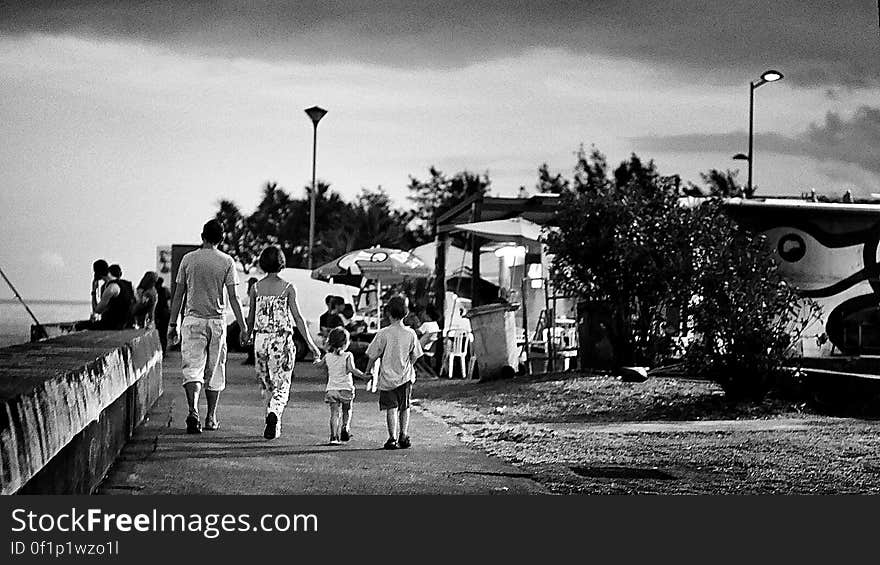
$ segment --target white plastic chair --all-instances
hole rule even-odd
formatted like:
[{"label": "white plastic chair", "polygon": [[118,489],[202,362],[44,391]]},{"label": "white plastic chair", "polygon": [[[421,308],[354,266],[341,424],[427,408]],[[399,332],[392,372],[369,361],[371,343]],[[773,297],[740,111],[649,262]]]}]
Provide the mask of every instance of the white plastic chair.
[{"label": "white plastic chair", "polygon": [[464,330],[448,330],[446,334],[447,343],[444,349],[444,361],[441,370],[444,373],[451,379],[454,374],[454,367],[457,360],[460,364],[462,378],[469,378],[473,370],[474,358],[472,355],[469,364],[467,359],[470,347],[473,337],[471,333]]}]

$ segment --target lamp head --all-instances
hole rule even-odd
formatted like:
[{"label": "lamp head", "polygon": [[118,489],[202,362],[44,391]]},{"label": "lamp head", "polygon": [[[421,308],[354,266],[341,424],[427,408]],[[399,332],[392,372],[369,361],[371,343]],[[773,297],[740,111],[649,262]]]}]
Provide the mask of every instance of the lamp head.
[{"label": "lamp head", "polygon": [[316,106],[314,106],[309,108],[305,109],[305,112],[309,117],[317,128],[318,123],[328,111]]},{"label": "lamp head", "polygon": [[734,160],[743,160],[748,161],[749,159],[750,158],[746,155],[742,153],[737,153],[731,158]]},{"label": "lamp head", "polygon": [[780,72],[775,70],[766,70],[757,81],[751,83],[753,88],[756,88],[766,83],[770,82],[774,82],[782,79],[784,75]]}]

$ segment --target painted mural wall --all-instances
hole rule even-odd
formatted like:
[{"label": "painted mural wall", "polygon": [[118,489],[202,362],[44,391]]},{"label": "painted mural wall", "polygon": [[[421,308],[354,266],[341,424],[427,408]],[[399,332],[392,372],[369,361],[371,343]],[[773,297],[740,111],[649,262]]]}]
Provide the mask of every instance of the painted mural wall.
[{"label": "painted mural wall", "polygon": [[880,205],[815,203],[796,200],[753,200],[731,199],[727,204],[727,210],[737,221],[764,234],[779,263],[781,272],[790,283],[797,287],[802,295],[814,299],[822,308],[821,317],[810,324],[802,336],[801,353],[808,357],[826,357],[834,355],[880,354],[880,248]]}]

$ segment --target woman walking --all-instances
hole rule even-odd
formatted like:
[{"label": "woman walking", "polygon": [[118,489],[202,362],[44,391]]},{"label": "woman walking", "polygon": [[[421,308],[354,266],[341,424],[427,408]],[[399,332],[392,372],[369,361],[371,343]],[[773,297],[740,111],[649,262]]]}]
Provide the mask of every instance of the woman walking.
[{"label": "woman walking", "polygon": [[310,334],[300,311],[294,286],[277,275],[287,264],[282,250],[277,246],[267,246],[259,256],[259,266],[267,275],[252,286],[249,296],[250,304],[247,327],[252,328],[247,340],[254,343],[257,374],[268,393],[264,437],[269,440],[280,436],[282,415],[288,400],[296,355],[294,339],[294,327],[298,328],[315,358],[316,362],[320,360],[321,354]]}]

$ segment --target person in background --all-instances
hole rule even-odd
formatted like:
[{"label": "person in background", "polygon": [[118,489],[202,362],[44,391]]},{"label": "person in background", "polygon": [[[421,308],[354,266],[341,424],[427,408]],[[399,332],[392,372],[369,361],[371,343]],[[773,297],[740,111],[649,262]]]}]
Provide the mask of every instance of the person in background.
[{"label": "person in background", "polygon": [[293,327],[297,327],[313,354],[316,363],[320,361],[321,352],[313,341],[300,311],[295,287],[277,275],[287,264],[281,247],[270,245],[261,252],[259,262],[261,270],[268,274],[253,286],[249,295],[248,326],[251,330],[246,342],[253,342],[256,355],[256,372],[269,394],[266,410],[264,438],[271,440],[280,436],[283,411],[288,401],[296,356]]},{"label": "person in background", "polygon": [[127,329],[135,327],[135,316],[136,296],[132,282],[122,278],[123,274],[121,266],[117,264],[111,264],[109,268],[110,275],[114,277],[116,282],[120,286],[122,298],[128,301],[128,313],[126,316],[123,328]]},{"label": "person in background", "polygon": [[319,317],[319,332],[325,341],[330,331],[334,328],[344,326],[344,323],[338,312],[344,307],[344,300],[340,297],[332,295],[328,295],[325,299],[325,303],[327,307],[327,311]]},{"label": "person in background", "polygon": [[[114,273],[121,273],[121,269],[113,269],[112,266],[104,270],[105,261],[101,266],[96,263],[95,277],[99,280],[93,283],[92,302],[93,315],[100,315],[100,320],[89,326],[91,329],[108,330],[121,330],[132,326],[132,305],[134,297],[131,285],[123,285]],[[96,291],[99,282],[103,282],[100,300],[98,300]]]},{"label": "person in background", "polygon": [[389,325],[379,330],[367,349],[369,360],[365,373],[370,375],[377,360],[381,359],[377,381],[377,387],[379,391],[379,409],[386,412],[386,420],[389,437],[384,446],[385,449],[405,449],[410,447],[411,441],[408,433],[412,385],[416,378],[414,364],[423,354],[422,348],[414,331],[402,323],[408,313],[408,309],[405,297],[395,296],[390,299],[385,309],[390,321]]},{"label": "person in background", "polygon": [[342,321],[344,327],[348,327],[352,320],[354,316],[354,310],[352,305],[343,302],[342,307],[338,311],[338,315]]},{"label": "person in background", "polygon": [[164,285],[164,278],[158,277],[155,282],[156,296],[157,294],[156,302],[155,315],[156,327],[158,331],[163,353],[164,354],[167,348],[167,335],[170,318],[170,306],[168,289]]},{"label": "person in background", "polygon": [[103,293],[103,287],[106,281],[106,278],[109,272],[109,265],[106,260],[100,259],[93,262],[93,278],[91,288],[92,305],[93,315],[94,313],[94,306],[97,302],[96,297]]},{"label": "person in background", "polygon": [[[245,347],[247,355],[246,359],[244,360],[242,364],[247,366],[251,366],[255,365],[255,350],[253,344],[249,344]],[[255,277],[250,277],[247,282],[247,296],[250,296],[252,290],[254,286],[259,280]],[[261,389],[261,393],[265,394],[265,390]]]},{"label": "person in background", "polygon": [[157,273],[153,271],[146,271],[136,289],[136,303],[134,311],[136,326],[142,328],[151,328],[155,326],[155,313],[158,301],[158,293],[156,289]]},{"label": "person in background", "polygon": [[[219,426],[217,411],[220,395],[226,386],[227,330],[224,313],[228,300],[240,329],[240,342],[244,345],[248,331],[236,290],[238,282],[234,259],[217,248],[224,238],[223,227],[217,220],[210,220],[202,227],[202,247],[186,254],[179,265],[171,312],[168,339],[173,344],[181,337],[181,348],[183,383],[187,398],[188,415],[185,421],[187,433],[195,434],[203,432],[198,410],[199,394],[204,387],[207,404],[207,412],[204,426],[206,430],[216,430]],[[180,336],[177,330],[177,321],[183,309],[183,319]]]},{"label": "person in background", "polygon": [[418,328],[422,325],[421,315],[423,311],[422,307],[418,305],[414,305],[410,310],[409,313],[403,321],[404,325],[408,326],[414,330],[418,333]]},{"label": "person in background", "polygon": [[421,323],[415,331],[419,337],[420,342],[425,350],[429,349],[436,340],[440,333],[439,318],[436,308],[433,304],[428,304],[421,312],[420,319]]}]

